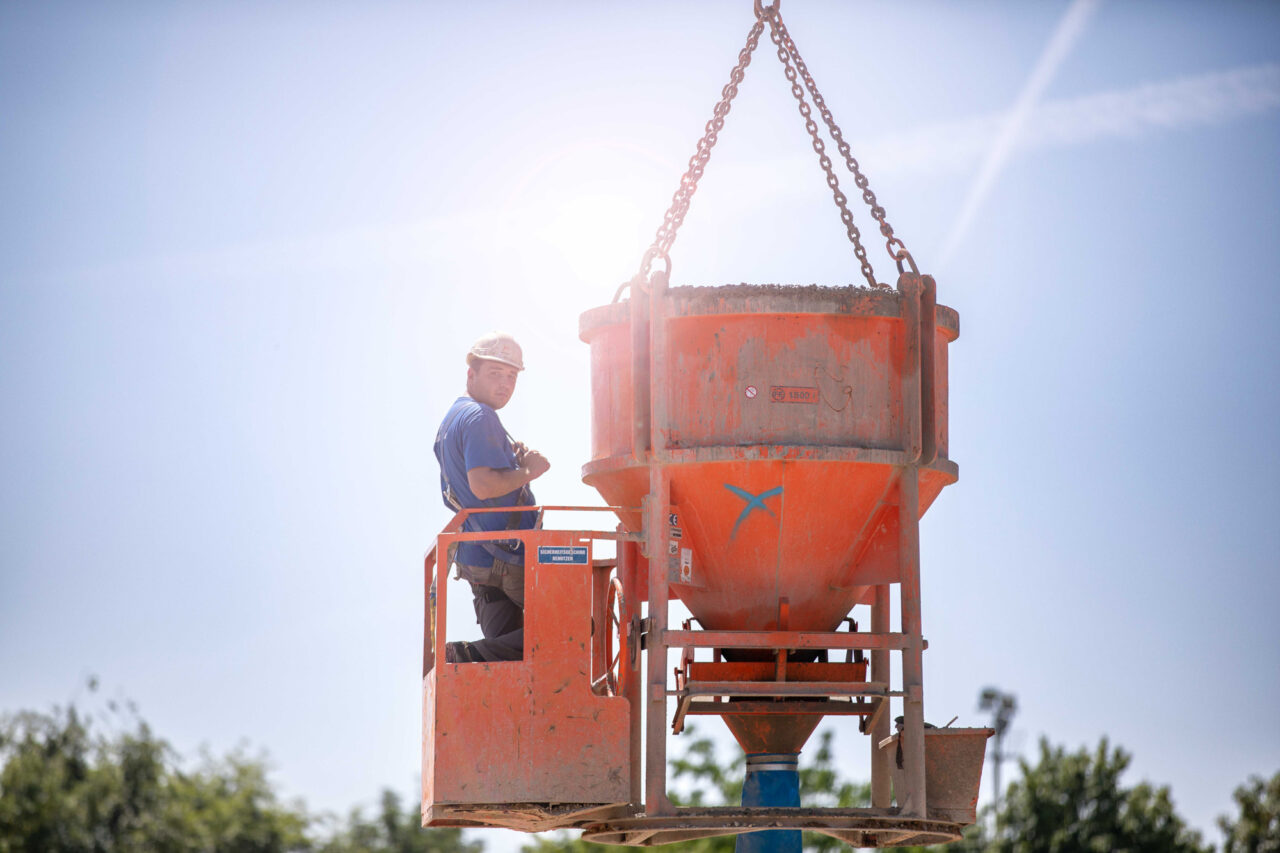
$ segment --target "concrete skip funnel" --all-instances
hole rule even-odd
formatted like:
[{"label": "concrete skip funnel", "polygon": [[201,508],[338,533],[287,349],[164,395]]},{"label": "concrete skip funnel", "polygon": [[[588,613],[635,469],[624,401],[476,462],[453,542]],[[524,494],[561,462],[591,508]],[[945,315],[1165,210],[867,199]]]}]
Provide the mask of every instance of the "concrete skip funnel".
[{"label": "concrete skip funnel", "polygon": [[[666,565],[674,592],[705,628],[715,630],[774,630],[783,598],[789,600],[791,629],[832,630],[873,585],[898,582],[897,511],[889,497],[901,465],[920,462],[919,511],[924,513],[943,487],[957,480],[957,467],[947,457],[947,345],[958,336],[958,318],[953,310],[941,306],[923,348],[934,361],[930,423],[913,425],[903,398],[921,389],[904,388],[910,335],[902,295],[892,290],[741,285],[711,288],[673,288],[666,297],[664,374],[650,377],[647,343],[634,333],[634,312],[645,307],[622,302],[590,310],[580,318],[580,337],[591,346],[592,456],[582,475],[612,506],[637,507],[649,489],[648,464],[652,460],[670,469],[672,513]],[[647,447],[649,412],[657,412],[659,447]],[[641,531],[640,513],[622,513],[622,522],[631,531]],[[910,458],[913,442],[931,458]]]}]

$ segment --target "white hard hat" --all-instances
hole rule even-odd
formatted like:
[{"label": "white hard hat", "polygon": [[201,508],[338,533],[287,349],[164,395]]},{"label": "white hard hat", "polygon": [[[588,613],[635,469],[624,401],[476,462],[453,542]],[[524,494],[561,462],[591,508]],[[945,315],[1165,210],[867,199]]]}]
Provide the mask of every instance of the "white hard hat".
[{"label": "white hard hat", "polygon": [[499,362],[515,368],[519,371],[524,370],[522,354],[522,349],[512,336],[504,332],[494,331],[481,336],[472,346],[467,355],[467,363],[470,367],[474,360],[487,360]]}]

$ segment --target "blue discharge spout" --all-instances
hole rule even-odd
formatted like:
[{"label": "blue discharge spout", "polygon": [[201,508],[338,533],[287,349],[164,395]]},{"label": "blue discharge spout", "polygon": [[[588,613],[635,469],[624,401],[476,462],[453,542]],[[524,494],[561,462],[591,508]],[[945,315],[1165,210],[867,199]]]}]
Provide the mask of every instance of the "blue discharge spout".
[{"label": "blue discharge spout", "polygon": [[[754,753],[746,756],[746,772],[741,804],[745,807],[800,807],[798,763],[798,754]],[[802,853],[801,831],[797,830],[767,830],[737,835],[734,853]]]}]

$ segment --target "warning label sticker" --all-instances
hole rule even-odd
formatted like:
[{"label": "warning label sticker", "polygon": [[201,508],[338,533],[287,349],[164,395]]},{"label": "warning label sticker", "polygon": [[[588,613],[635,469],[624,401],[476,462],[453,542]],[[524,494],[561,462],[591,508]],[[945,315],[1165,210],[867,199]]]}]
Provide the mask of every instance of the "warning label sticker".
[{"label": "warning label sticker", "polygon": [[820,393],[818,388],[814,387],[790,386],[771,386],[770,391],[771,402],[782,403],[817,404],[820,400]]},{"label": "warning label sticker", "polygon": [[589,558],[589,550],[587,546],[538,546],[538,562],[544,564],[558,564],[587,565]]}]

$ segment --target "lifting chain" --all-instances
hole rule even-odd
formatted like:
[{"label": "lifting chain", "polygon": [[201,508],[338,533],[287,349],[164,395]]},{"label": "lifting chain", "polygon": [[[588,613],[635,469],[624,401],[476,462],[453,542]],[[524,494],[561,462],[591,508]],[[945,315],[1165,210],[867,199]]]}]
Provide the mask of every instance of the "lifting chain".
[{"label": "lifting chain", "polygon": [[776,1],[770,16],[771,38],[778,47],[793,94],[802,105],[801,110],[821,158],[826,172],[849,232],[849,237],[862,264],[864,276],[872,277],[865,253],[860,244],[857,230],[845,216],[848,208],[838,200],[842,197],[827,159],[819,146],[820,142],[803,98],[796,85],[792,62],[798,71],[829,132],[862,194],[863,201],[868,205],[871,215],[879,224],[881,233],[886,239],[886,249],[901,271],[905,261],[915,270],[915,264],[903,241],[894,235],[893,228],[887,221],[885,209],[879,205],[877,199],[833,116],[781,18]]},{"label": "lifting chain", "polygon": [[731,106],[763,31],[764,21],[759,16],[749,32],[746,43],[739,54],[737,63],[731,72],[729,82],[723,87],[721,100],[715,106],[712,119],[707,122],[704,132],[683,176],[651,246],[643,257],[637,280],[646,280],[655,259],[664,259],[669,272],[670,264],[668,252],[683,221],[697,187]]},{"label": "lifting chain", "polygon": [[859,232],[838,181],[798,79],[802,79],[855,181],[887,241],[887,250],[902,271],[906,262],[915,270],[915,264],[902,241],[893,234],[893,230],[851,151],[787,30],[779,12],[780,0],[766,6],[761,0],[754,0],[756,19],[716,106],[660,225],[635,277],[618,288],[614,301],[618,301],[626,288],[633,285],[644,288],[655,260],[662,259],[670,272],[669,250],[685,217],[718,137],[767,22],[780,60],[824,171],[864,276],[872,287],[887,287],[877,283]]},{"label": "lifting chain", "polygon": [[[826,175],[827,183],[831,190],[849,239],[854,248],[854,252],[860,263],[862,274],[872,288],[878,287],[874,272],[860,238],[860,232],[855,224],[844,193],[840,188],[838,179],[832,167],[832,161],[825,151],[825,144],[820,135],[809,104],[805,101],[804,92],[797,80],[797,72],[793,58],[795,48],[778,15],[775,5],[768,17],[771,25],[770,36],[777,48],[777,54],[784,67],[784,71],[811,139],[812,146]],[[806,86],[812,82],[806,71],[805,78]]]}]

